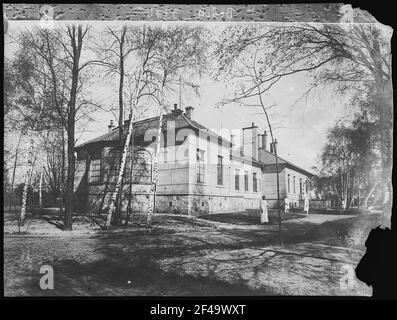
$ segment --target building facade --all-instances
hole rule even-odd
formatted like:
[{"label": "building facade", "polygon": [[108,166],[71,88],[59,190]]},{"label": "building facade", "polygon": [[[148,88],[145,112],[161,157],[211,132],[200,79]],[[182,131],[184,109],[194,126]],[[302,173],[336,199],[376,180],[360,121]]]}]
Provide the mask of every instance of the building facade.
[{"label": "building facade", "polygon": [[[283,204],[285,198],[288,198],[293,206],[302,207],[305,197],[311,197],[310,188],[310,180],[313,176],[313,174],[305,170],[278,156],[277,155],[278,162],[279,184],[279,190],[280,198]],[[276,163],[275,150],[277,147],[277,140],[274,144],[270,143],[268,149],[266,144],[267,136],[265,131],[261,138],[262,144],[259,150],[259,160],[263,165],[262,175],[263,179],[263,191],[274,205],[276,204],[277,196],[277,174],[277,168]]]},{"label": "building facade", "polygon": [[[275,189],[274,178],[269,165],[262,161],[267,159],[261,155],[268,150],[257,144],[263,140],[263,135],[257,135],[257,128],[253,123],[251,127],[242,129],[237,143],[235,134],[228,140],[218,135],[192,119],[193,108],[189,107],[184,112],[175,105],[173,111],[163,116],[160,155],[158,166],[158,178],[155,201],[155,212],[195,215],[258,209],[260,196],[265,193],[269,199],[274,197]],[[120,149],[124,142],[119,140],[119,130],[110,125],[108,133],[76,147],[77,157],[75,192],[79,210],[83,212],[100,213],[105,211],[114,189],[118,173]],[[122,212],[126,212],[128,207],[133,212],[146,212],[149,204],[149,192],[152,178],[153,160],[159,122],[158,117],[134,122],[132,143],[128,153],[124,176],[121,203]],[[294,171],[285,165],[283,176],[283,190],[287,190],[287,175],[291,174],[305,182],[308,175]],[[127,132],[129,122],[125,120],[123,132]]]}]

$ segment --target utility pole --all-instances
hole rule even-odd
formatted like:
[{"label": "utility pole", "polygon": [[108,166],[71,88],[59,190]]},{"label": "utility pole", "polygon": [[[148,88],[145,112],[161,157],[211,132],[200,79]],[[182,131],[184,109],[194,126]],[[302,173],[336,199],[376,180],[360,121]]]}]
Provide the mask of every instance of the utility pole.
[{"label": "utility pole", "polygon": [[277,206],[278,210],[279,230],[279,243],[281,247],[283,243],[282,234],[281,215],[280,205],[280,201],[279,182],[279,169],[278,165],[277,146],[277,139],[273,140],[273,135],[271,130],[270,130],[272,138],[273,143],[274,155],[275,155],[276,167],[277,187]]}]

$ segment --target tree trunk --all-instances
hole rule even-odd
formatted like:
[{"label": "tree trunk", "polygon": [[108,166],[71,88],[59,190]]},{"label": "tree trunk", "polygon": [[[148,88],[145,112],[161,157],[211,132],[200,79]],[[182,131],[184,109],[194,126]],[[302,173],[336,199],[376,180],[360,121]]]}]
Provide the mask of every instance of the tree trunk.
[{"label": "tree trunk", "polygon": [[[23,226],[24,224],[25,219],[26,215],[26,204],[28,187],[33,163],[34,151],[34,142],[33,138],[31,138],[30,143],[30,147],[28,159],[28,169],[26,173],[22,199],[22,204],[20,214],[18,220],[18,227]],[[43,103],[42,101],[41,106],[41,107],[36,119],[36,123],[34,125],[33,131],[34,131],[40,118],[41,114],[43,110]]]},{"label": "tree trunk", "polygon": [[132,133],[132,139],[130,151],[130,168],[129,185],[129,189],[128,196],[129,194],[127,208],[127,212],[125,220],[125,226],[127,226],[128,225],[131,214],[132,208],[132,200],[131,202],[132,194],[132,189],[133,173],[134,155],[135,157],[134,147],[134,143],[133,139],[134,137]]},{"label": "tree trunk", "polygon": [[365,198],[363,203],[363,207],[367,209],[368,207],[368,202],[371,196],[375,190],[377,186],[378,185],[374,185],[370,190]]},{"label": "tree trunk", "polygon": [[61,180],[60,193],[59,195],[61,200],[59,204],[60,208],[60,217],[63,217],[64,215],[65,197],[65,187],[66,189],[65,180],[65,164],[66,156],[65,147],[66,143],[65,138],[65,132],[63,128],[62,129],[62,135],[61,133],[62,141],[62,153],[61,176]]},{"label": "tree trunk", "polygon": [[24,185],[22,197],[22,202],[20,214],[18,220],[18,226],[24,226],[25,219],[26,215],[26,208],[27,196],[28,188],[30,177],[30,173],[32,168],[34,152],[34,142],[33,137],[30,142],[30,146],[28,160],[28,168],[26,172]]},{"label": "tree trunk", "polygon": [[[123,101],[124,72],[124,45],[126,29],[125,25],[122,29],[121,33],[119,51],[120,56],[119,65],[119,147],[121,152],[123,146],[123,118],[124,114]],[[122,222],[121,215],[123,197],[124,175],[123,175],[120,188],[117,197],[117,204],[112,221],[113,226],[120,226]],[[119,164],[119,168],[121,168],[121,162],[122,160],[120,156]],[[129,120],[132,121],[132,119]]]},{"label": "tree trunk", "polygon": [[64,223],[63,230],[68,231],[72,231],[72,218],[74,206],[74,183],[75,167],[74,144],[74,117],[68,122],[67,157],[68,161],[67,172],[66,186],[65,195],[65,202]]},{"label": "tree trunk", "polygon": [[[387,89],[380,88],[378,95],[379,106],[380,126],[381,157],[381,178],[383,187],[382,188],[384,193],[383,196],[382,215],[383,223],[386,223],[385,219],[391,215],[391,205],[392,201],[391,197],[392,193],[391,179],[392,169],[392,131],[393,111],[389,101],[385,100],[391,97]],[[385,86],[387,87],[387,83]]]},{"label": "tree trunk", "polygon": [[158,170],[159,158],[161,143],[161,135],[162,121],[164,112],[164,108],[162,102],[160,105],[159,124],[157,138],[156,143],[156,147],[154,161],[152,180],[152,183],[150,191],[149,199],[149,205],[147,215],[146,227],[150,229],[151,225],[152,215],[154,211],[155,200],[156,194],[156,190],[158,174]]},{"label": "tree trunk", "polygon": [[[279,226],[279,243],[281,247],[283,243],[282,236],[282,229],[281,220],[280,201],[279,180],[278,160],[277,151],[277,147],[275,147],[275,153],[276,165],[276,169],[277,175],[276,173],[277,185],[277,203]],[[272,141],[273,139],[273,135],[271,129],[270,131],[272,136]]]},{"label": "tree trunk", "polygon": [[277,201],[278,217],[279,245],[282,246],[283,244],[282,224],[281,215],[280,202],[279,181],[278,159],[277,152],[277,147],[274,139],[273,132],[268,113],[266,109],[261,94],[261,90],[259,86],[257,89],[258,90],[258,94],[259,100],[266,118],[266,121],[268,125],[271,136],[271,138],[275,151],[276,172],[277,186]]},{"label": "tree trunk", "polygon": [[42,165],[40,174],[39,189],[39,208],[42,209],[42,188],[43,172],[43,167]]},{"label": "tree trunk", "polygon": [[120,163],[118,178],[116,184],[115,190],[110,200],[109,208],[105,225],[105,229],[109,227],[113,217],[116,202],[119,191],[123,177],[126,160],[126,157],[131,138],[133,132],[133,128],[132,113],[138,101],[139,95],[138,97],[142,73],[142,66],[141,68],[138,80],[136,94],[131,110],[131,118],[128,129],[123,150],[121,160],[121,165]]},{"label": "tree trunk", "polygon": [[23,130],[21,130],[18,141],[15,153],[15,157],[13,171],[12,177],[11,188],[9,204],[9,211],[11,211],[11,207],[13,195],[14,187],[15,175],[17,163],[19,151],[20,144],[23,133]]},{"label": "tree trunk", "polygon": [[82,31],[80,24],[77,28],[77,40],[76,37],[76,27],[72,26],[70,32],[72,33],[71,42],[73,49],[73,57],[72,78],[70,95],[67,124],[67,155],[68,159],[67,176],[66,184],[65,205],[64,223],[63,230],[68,231],[72,231],[72,218],[74,206],[74,189],[75,167],[74,142],[75,134],[75,121],[76,107],[77,91],[79,76],[79,64],[83,38]]}]

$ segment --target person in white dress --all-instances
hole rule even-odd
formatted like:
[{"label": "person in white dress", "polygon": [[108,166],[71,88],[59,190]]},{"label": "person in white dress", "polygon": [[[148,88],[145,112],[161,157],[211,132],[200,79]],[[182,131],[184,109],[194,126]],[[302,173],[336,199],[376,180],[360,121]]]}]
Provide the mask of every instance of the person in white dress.
[{"label": "person in white dress", "polygon": [[346,203],[347,203],[345,199],[343,200],[342,201],[342,209],[345,210],[346,210]]},{"label": "person in white dress", "polygon": [[268,217],[268,205],[265,194],[263,195],[260,201],[261,220],[261,224],[267,223],[269,222]]},{"label": "person in white dress", "polygon": [[286,197],[284,201],[285,203],[285,213],[289,212],[290,210],[290,199]]},{"label": "person in white dress", "polygon": [[309,212],[309,199],[306,195],[304,202],[304,213],[308,214]]}]

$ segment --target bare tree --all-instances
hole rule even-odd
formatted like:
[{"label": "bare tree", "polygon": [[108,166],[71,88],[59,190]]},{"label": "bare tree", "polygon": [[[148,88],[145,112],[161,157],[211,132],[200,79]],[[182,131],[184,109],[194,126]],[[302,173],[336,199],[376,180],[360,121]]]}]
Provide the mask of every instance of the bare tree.
[{"label": "bare tree", "polygon": [[[124,91],[126,71],[126,62],[131,53],[135,50],[137,50],[136,44],[131,39],[131,34],[135,31],[130,29],[125,25],[120,28],[108,26],[101,35],[101,43],[94,42],[93,50],[98,53],[98,59],[95,63],[106,68],[106,75],[112,78],[114,76],[118,76],[118,102],[119,110],[118,123],[120,150],[123,148],[123,124],[125,104],[124,101],[125,92]],[[122,198],[121,194],[118,194],[118,204],[112,222],[117,226],[121,225],[121,204]],[[122,180],[120,191],[121,192],[123,188],[123,182]],[[121,158],[119,166],[121,165]]]},{"label": "bare tree", "polygon": [[[70,25],[51,30],[36,28],[32,30],[26,30],[22,32],[19,41],[23,51],[27,53],[34,63],[31,64],[37,76],[48,81],[49,87],[47,91],[48,103],[51,107],[47,114],[51,115],[59,120],[63,128],[66,132],[67,140],[67,168],[64,198],[65,211],[64,216],[64,230],[72,230],[72,218],[74,198],[74,190],[75,156],[74,152],[76,124],[82,117],[88,117],[87,108],[93,106],[92,102],[83,98],[82,91],[87,82],[87,76],[82,75],[82,70],[90,65],[90,61],[83,61],[82,56],[84,40],[87,36],[90,27],[83,27],[80,25]],[[41,65],[45,66],[45,73],[34,66]]]},{"label": "bare tree", "polygon": [[[244,84],[240,87],[241,91],[238,91],[234,97],[225,99],[219,103],[220,106],[231,102],[235,102],[245,106],[260,107],[265,117],[265,122],[269,130],[273,147],[276,169],[276,181],[277,203],[278,216],[279,234],[279,242],[282,246],[282,228],[280,202],[280,192],[279,171],[277,149],[276,145],[277,141],[274,136],[273,128],[270,119],[268,110],[275,106],[273,105],[266,105],[264,101],[263,96],[266,90],[264,88],[265,84],[262,83],[261,72],[258,62],[258,54],[260,49],[257,45],[253,45],[251,59],[241,59],[241,65],[237,70],[238,73],[233,75],[233,79],[243,77],[244,79]],[[255,88],[248,93],[243,87]],[[221,64],[224,61],[220,60]],[[221,76],[221,73],[217,74]]]},{"label": "bare tree", "polygon": [[[175,86],[179,85],[179,76],[178,72],[182,70],[202,72],[205,70],[204,56],[205,48],[205,42],[203,38],[203,29],[199,28],[175,27],[164,29],[157,27],[149,28],[145,27],[141,29],[135,29],[133,41],[137,44],[139,60],[138,66],[140,70],[135,77],[135,98],[133,106],[136,106],[139,101],[146,98],[156,102],[159,106],[159,127],[161,128],[163,114],[167,95],[174,92]],[[133,129],[133,123],[130,121],[122,155],[122,159],[120,167],[115,191],[110,202],[106,225],[109,226],[114,212],[114,205],[124,172],[126,156]],[[150,200],[152,204],[155,187],[152,186]],[[151,214],[149,212],[148,217],[150,225]],[[158,145],[161,139],[157,139]],[[149,204],[149,208],[154,206]]]},{"label": "bare tree", "polygon": [[13,194],[14,188],[15,177],[17,164],[18,164],[18,158],[20,151],[20,147],[21,141],[23,134],[24,134],[23,129],[21,129],[18,140],[15,152],[14,159],[13,171],[11,181],[10,192],[9,207],[9,211],[11,211],[11,206],[12,202],[11,198]]},{"label": "bare tree", "polygon": [[[304,72],[312,76],[312,85],[302,97],[310,95],[316,88],[331,87],[341,94],[349,92],[354,96],[360,94],[373,101],[371,108],[376,113],[380,126],[380,134],[379,143],[381,147],[382,175],[385,193],[384,213],[390,212],[391,177],[392,109],[391,64],[391,55],[390,46],[391,30],[377,23],[357,24],[305,24],[271,25],[264,27],[258,25],[230,27],[225,30],[217,46],[216,53],[218,57],[220,73],[234,79],[239,90],[234,99],[247,98],[268,92],[282,79],[291,75]],[[257,73],[260,80],[254,83],[245,80],[251,78],[247,68],[245,59],[251,60],[257,50]]]}]

